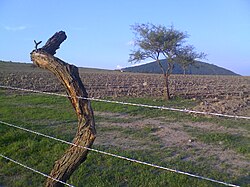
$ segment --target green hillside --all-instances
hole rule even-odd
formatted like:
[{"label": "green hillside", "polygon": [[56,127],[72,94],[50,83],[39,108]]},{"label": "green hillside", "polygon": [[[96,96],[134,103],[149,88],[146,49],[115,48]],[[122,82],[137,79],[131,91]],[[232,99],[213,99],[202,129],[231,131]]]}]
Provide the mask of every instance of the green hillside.
[{"label": "green hillside", "polygon": [[[219,67],[215,65],[203,62],[197,61],[196,62],[196,63],[192,65],[189,66],[186,71],[186,74],[201,75],[239,75],[231,71],[221,67]],[[156,61],[142,65],[131,67],[123,68],[122,70],[126,72],[130,72],[147,73],[162,73],[160,68]],[[179,64],[175,63],[173,71],[173,74],[182,74],[184,73],[183,70]],[[166,69],[167,67],[167,63],[165,63],[165,60],[161,60],[164,68]]]}]

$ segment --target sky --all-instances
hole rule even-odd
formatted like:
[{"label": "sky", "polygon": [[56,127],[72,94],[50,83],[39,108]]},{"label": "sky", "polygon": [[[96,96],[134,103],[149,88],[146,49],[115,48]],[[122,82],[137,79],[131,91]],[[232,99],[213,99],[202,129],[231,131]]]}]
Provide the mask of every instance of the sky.
[{"label": "sky", "polygon": [[60,48],[55,55],[66,62],[77,66],[108,69],[116,69],[120,67],[128,67],[132,65],[128,62],[129,55],[134,48],[132,42],[135,37],[130,27],[136,23],[151,23],[168,27],[172,25],[178,30],[189,33],[189,37],[186,44],[190,44],[194,46],[197,52],[203,52],[207,54],[206,62],[231,70],[239,74],[250,76],[250,0],[90,0],[23,0],[0,0],[0,60],[19,62],[31,62],[30,57],[30,53],[35,47],[33,40],[42,41],[41,47],[54,33],[62,30],[66,32],[67,40],[62,43]]}]

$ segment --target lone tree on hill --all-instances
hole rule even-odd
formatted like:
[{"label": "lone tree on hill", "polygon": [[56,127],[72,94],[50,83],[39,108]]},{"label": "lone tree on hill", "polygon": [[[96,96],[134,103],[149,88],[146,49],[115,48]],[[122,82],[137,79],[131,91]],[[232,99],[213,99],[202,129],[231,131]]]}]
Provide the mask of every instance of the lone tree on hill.
[{"label": "lone tree on hill", "polygon": [[[129,62],[136,63],[149,58],[155,60],[158,64],[161,70],[164,77],[164,91],[165,97],[168,101],[170,99],[169,82],[169,77],[172,73],[174,67],[174,63],[179,63],[183,68],[187,68],[189,64],[193,64],[196,59],[201,59],[205,57],[205,53],[199,53],[195,52],[194,47],[190,45],[184,45],[186,37],[188,39],[188,35],[184,32],[177,30],[172,26],[169,29],[164,26],[160,25],[155,25],[148,23],[146,24],[136,24],[131,26],[131,28],[134,32],[135,35],[134,44],[137,48],[129,55]],[[164,68],[162,64],[161,58],[166,58],[167,68]]]}]

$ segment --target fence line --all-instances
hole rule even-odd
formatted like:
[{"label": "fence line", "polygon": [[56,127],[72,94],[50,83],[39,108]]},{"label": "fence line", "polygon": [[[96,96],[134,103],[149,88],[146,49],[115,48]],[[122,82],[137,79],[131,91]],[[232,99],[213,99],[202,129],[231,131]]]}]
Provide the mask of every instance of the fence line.
[{"label": "fence line", "polygon": [[59,180],[52,177],[46,174],[32,168],[23,164],[12,159],[8,157],[3,155],[0,153],[0,157],[1,157],[12,162],[21,166],[34,172],[44,176],[53,180],[61,183],[70,187],[76,187],[72,185]]},{"label": "fence line", "polygon": [[[244,119],[250,119],[250,116],[242,116],[225,114],[210,112],[204,112],[192,110],[182,109],[168,107],[162,106],[157,106],[144,104],[130,103],[126,102],[109,100],[93,98],[89,97],[78,97],[76,98],[83,99],[93,101],[97,101],[101,102],[112,103],[117,104],[134,106],[150,108],[165,110],[175,111],[180,112],[198,114],[209,115],[223,117],[231,118]],[[2,88],[16,90],[28,92],[41,93],[39,94],[53,95],[63,97],[70,97],[70,96],[63,94],[48,92],[36,90],[21,88],[14,87],[10,86],[6,86],[0,85],[0,88]]]},{"label": "fence line", "polygon": [[136,163],[149,166],[160,169],[165,170],[176,173],[185,175],[196,178],[209,181],[212,182],[225,185],[228,186],[234,187],[238,187],[240,186],[236,185],[209,178],[201,176],[186,172],[178,170],[165,167],[150,163],[126,157],[103,151],[78,145],[61,139],[57,138],[41,133],[28,129],[18,126],[5,122],[4,122],[0,120],[0,123],[8,126],[12,127],[28,132],[38,135],[55,140],[70,145],[85,149],[102,154],[125,160]]},{"label": "fence line", "polygon": [[[211,115],[215,116],[231,118],[244,119],[250,119],[250,117],[249,116],[245,116],[231,115],[218,113],[208,112],[197,111],[185,109],[180,109],[162,106],[158,106],[143,104],[132,103],[126,102],[117,101],[94,98],[78,97],[76,98],[83,99],[93,101],[104,102],[109,103],[126,105],[133,106],[143,107],[157,109],[167,110],[180,112],[198,114],[207,115]],[[29,92],[38,93],[42,94],[59,96],[64,97],[70,97],[70,96],[63,94],[48,92],[36,90],[20,88],[16,87],[6,86],[0,85],[0,88],[16,90]]]}]

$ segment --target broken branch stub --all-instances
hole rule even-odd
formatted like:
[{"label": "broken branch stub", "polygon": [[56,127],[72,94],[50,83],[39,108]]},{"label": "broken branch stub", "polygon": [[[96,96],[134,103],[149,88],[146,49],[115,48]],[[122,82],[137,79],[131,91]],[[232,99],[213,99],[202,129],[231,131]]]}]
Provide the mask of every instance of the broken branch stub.
[{"label": "broken branch stub", "polygon": [[[78,118],[78,125],[77,132],[73,140],[73,144],[88,148],[92,146],[96,136],[95,124],[93,111],[89,100],[83,99],[79,99],[79,97],[87,98],[88,96],[87,92],[81,80],[79,75],[78,68],[63,61],[53,56],[56,52],[60,45],[66,38],[65,32],[61,31],[54,34],[47,42],[43,47],[38,49],[31,52],[31,59],[33,63],[40,67],[48,70],[52,72],[59,80],[65,87],[71,103],[74,108]],[[81,163],[85,161],[89,150],[72,145],[59,160],[56,161],[52,170],[50,176],[61,181],[65,182],[69,179],[71,175]],[[64,185],[61,183],[47,177],[46,187],[60,187]]]},{"label": "broken branch stub", "polygon": [[50,38],[49,39],[43,47],[41,48],[40,49],[52,55],[55,55],[56,54],[56,50],[59,49],[61,43],[65,40],[66,40],[67,37],[64,31],[60,31],[58,32],[57,32]]}]

